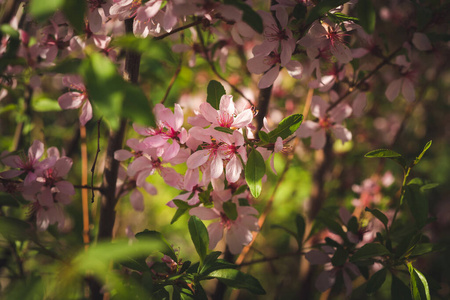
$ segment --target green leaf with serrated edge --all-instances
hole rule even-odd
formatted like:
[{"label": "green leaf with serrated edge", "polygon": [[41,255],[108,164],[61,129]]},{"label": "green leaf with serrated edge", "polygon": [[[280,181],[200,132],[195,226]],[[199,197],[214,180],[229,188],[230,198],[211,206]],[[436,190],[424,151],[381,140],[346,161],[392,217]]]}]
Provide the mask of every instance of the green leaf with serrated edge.
[{"label": "green leaf with serrated edge", "polygon": [[54,13],[64,5],[65,0],[33,0],[29,3],[28,10],[29,8],[29,13],[39,22],[43,22],[48,20]]},{"label": "green leaf with serrated edge", "polygon": [[245,184],[240,186],[233,192],[233,196],[234,196],[244,193],[247,189],[248,188],[247,185],[246,186]]},{"label": "green leaf with serrated edge", "polygon": [[194,244],[196,250],[200,258],[200,261],[203,263],[205,256],[206,258],[207,251],[209,244],[209,239],[208,232],[204,224],[199,218],[195,216],[191,216],[188,223],[189,232],[192,240]]},{"label": "green leaf with serrated edge", "polygon": [[427,224],[429,207],[427,198],[423,196],[422,192],[420,190],[420,186],[413,184],[405,186],[405,191],[404,198],[405,198],[409,208],[412,215],[416,221],[419,228],[421,228]]},{"label": "green leaf with serrated edge", "polygon": [[147,229],[141,232],[140,232],[135,235],[136,239],[146,241],[153,241],[157,242],[161,245],[159,249],[158,250],[162,253],[167,255],[175,261],[179,260],[178,259],[173,249],[167,241],[162,235],[160,232],[154,231],[147,230]]},{"label": "green leaf with serrated edge", "polygon": [[413,267],[411,263],[407,264],[410,275],[410,287],[412,296],[414,300],[431,300],[428,283],[424,275],[419,271]]},{"label": "green leaf with serrated edge", "polygon": [[411,293],[407,285],[402,282],[399,278],[394,275],[392,275],[391,292],[391,299],[400,300],[411,300]]},{"label": "green leaf with serrated edge", "polygon": [[263,25],[263,21],[260,15],[252,9],[252,7],[248,5],[241,1],[233,0],[225,0],[224,3],[226,4],[235,6],[243,12],[242,19],[242,21],[249,25],[253,29],[257,32],[261,34],[262,34],[264,29]]},{"label": "green leaf with serrated edge", "polygon": [[367,294],[372,294],[376,292],[383,284],[385,282],[387,273],[387,269],[383,268],[372,275],[368,281],[365,290]]},{"label": "green leaf with serrated edge", "polygon": [[425,146],[423,150],[419,155],[418,158],[417,156],[413,163],[415,165],[419,163],[423,156],[430,147],[432,143],[432,140],[430,140]]},{"label": "green leaf with serrated edge", "polygon": [[300,3],[296,4],[293,11],[293,15],[295,19],[299,20],[303,20],[305,17],[307,12],[307,8],[304,4]]},{"label": "green leaf with serrated edge", "polygon": [[187,208],[178,208],[175,213],[170,223],[171,224],[175,223],[181,216],[185,214],[188,210]]},{"label": "green leaf with serrated edge", "polygon": [[76,30],[79,34],[84,33],[85,27],[85,17],[86,5],[86,1],[72,0],[65,0],[63,5],[62,10],[65,16],[70,23]]},{"label": "green leaf with serrated edge", "polygon": [[359,21],[359,23],[367,33],[372,34],[374,31],[376,23],[376,12],[372,2],[372,0],[359,0],[357,4],[357,13]]},{"label": "green leaf with serrated edge", "polygon": [[252,149],[248,157],[247,163],[245,167],[245,175],[247,184],[253,197],[257,198],[260,194],[262,189],[262,184],[261,180],[265,173],[265,163],[263,158],[261,154],[256,150]]},{"label": "green leaf with serrated edge", "polygon": [[379,256],[383,256],[391,254],[390,253],[386,248],[386,247],[380,244],[374,243],[370,243],[363,246],[359,249],[351,256],[350,261],[354,261],[367,259]]},{"label": "green leaf with serrated edge", "polygon": [[262,287],[258,280],[252,276],[248,274],[243,273],[238,270],[234,269],[220,269],[222,270],[217,270],[209,274],[210,277],[216,278],[223,283],[229,287],[234,288],[241,289],[245,289],[249,291],[254,294],[261,295],[267,294]]},{"label": "green leaf with serrated edge", "polygon": [[332,258],[331,259],[332,264],[337,267],[342,266],[346,263],[348,257],[348,253],[341,245],[339,248],[338,246]]},{"label": "green leaf with serrated edge", "polygon": [[322,1],[320,2],[315,6],[311,9],[306,19],[306,24],[311,24],[312,22],[328,13],[331,9],[335,8],[349,1],[347,0],[328,0],[326,1]]},{"label": "green leaf with serrated edge", "polygon": [[261,141],[266,142],[264,143],[269,143],[269,137],[267,133],[263,131],[259,131],[258,134],[259,137]]},{"label": "green leaf with serrated edge", "polygon": [[208,85],[207,88],[207,101],[211,106],[217,110],[219,109],[220,101],[222,96],[226,94],[225,90],[221,83],[217,81],[213,80],[211,80]]},{"label": "green leaf with serrated edge", "polygon": [[299,114],[295,114],[283,119],[279,124],[277,128],[268,133],[269,141],[271,143],[275,143],[278,137],[280,137],[284,140],[285,139],[291,135],[294,134],[301,124],[303,119],[303,115]]},{"label": "green leaf with serrated edge", "polygon": [[364,210],[369,212],[379,220],[380,220],[385,227],[387,227],[388,221],[388,219],[386,215],[377,209],[371,209],[367,207]]},{"label": "green leaf with serrated edge", "polygon": [[215,127],[213,128],[217,131],[223,132],[229,134],[233,134],[234,130],[229,128],[223,127]]},{"label": "green leaf with serrated edge", "polygon": [[227,217],[232,220],[236,220],[238,216],[236,204],[231,201],[227,201],[225,202],[224,202],[222,207]]},{"label": "green leaf with serrated edge", "polygon": [[303,242],[306,226],[306,224],[304,219],[302,215],[298,214],[296,214],[295,219],[296,231],[297,229],[296,239],[300,250],[302,247]]}]

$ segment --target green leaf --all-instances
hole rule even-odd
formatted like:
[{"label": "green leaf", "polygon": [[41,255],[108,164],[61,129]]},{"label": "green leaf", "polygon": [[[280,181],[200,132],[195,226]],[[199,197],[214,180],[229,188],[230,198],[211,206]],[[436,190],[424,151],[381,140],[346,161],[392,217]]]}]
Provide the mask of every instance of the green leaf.
[{"label": "green leaf", "polygon": [[419,155],[418,158],[417,156],[413,163],[415,165],[419,163],[423,156],[430,147],[432,143],[432,140],[430,140],[425,146],[423,150]]},{"label": "green leaf", "polygon": [[0,233],[6,240],[13,241],[18,240],[23,241],[31,238],[33,233],[30,224],[21,220],[12,217],[8,217],[0,216]]},{"label": "green leaf", "polygon": [[257,198],[260,194],[262,189],[262,184],[261,180],[265,173],[265,163],[263,158],[261,154],[256,150],[252,149],[248,157],[247,163],[245,169],[245,175],[247,184],[253,197]]},{"label": "green leaf", "polygon": [[365,154],[365,157],[370,158],[386,158],[401,157],[401,154],[398,153],[392,150],[386,149],[378,149],[369,152]]},{"label": "green leaf", "polygon": [[12,195],[8,193],[0,192],[0,207],[3,206],[18,207],[20,206],[18,200],[15,199]]},{"label": "green leaf", "polygon": [[264,143],[269,143],[269,137],[267,133],[263,131],[259,131],[258,134],[259,137],[261,141],[266,142]]},{"label": "green leaf", "polygon": [[209,243],[209,239],[208,232],[204,224],[199,218],[195,216],[191,216],[188,223],[189,232],[192,240],[194,244],[196,250],[200,258],[202,264],[206,256]]},{"label": "green leaf", "polygon": [[8,35],[11,37],[18,39],[20,38],[20,35],[18,31],[8,24],[1,24],[0,27],[0,32],[3,34]]},{"label": "green leaf", "polygon": [[73,27],[74,27],[79,34],[83,33],[85,29],[85,22],[86,2],[88,1],[70,0],[65,0],[63,5],[62,10],[65,16]]},{"label": "green leaf", "polygon": [[302,247],[306,226],[305,220],[304,219],[302,215],[298,214],[296,214],[295,219],[295,223],[297,231],[296,239],[298,244],[299,250],[303,248]]},{"label": "green leaf", "polygon": [[443,250],[443,247],[439,246],[441,245],[437,245],[430,243],[422,243],[420,244],[416,244],[409,256],[410,257],[416,257],[420,256],[437,251]]},{"label": "green leaf", "polygon": [[429,207],[428,204],[428,200],[423,195],[421,191],[419,186],[415,184],[410,184],[404,187],[405,191],[404,197],[413,216],[416,221],[419,228],[421,228],[427,224]]},{"label": "green leaf", "polygon": [[44,97],[36,99],[33,99],[32,103],[32,107],[34,111],[41,112],[57,111],[61,111],[62,110],[60,106],[59,105],[58,101]]},{"label": "green leaf", "polygon": [[159,251],[162,253],[167,255],[173,259],[174,261],[178,261],[178,259],[173,249],[167,241],[162,235],[160,232],[155,231],[151,231],[147,229],[143,231],[136,234],[135,237],[140,241],[146,241],[153,242],[159,246],[160,247],[155,249]]},{"label": "green leaf", "polygon": [[332,264],[337,267],[342,266],[346,263],[348,256],[348,254],[346,250],[341,246],[339,248],[338,246],[332,258],[331,259]]},{"label": "green leaf", "polygon": [[410,287],[412,296],[414,300],[431,300],[428,283],[424,275],[419,271],[413,267],[411,263],[408,263],[408,268],[410,275]]},{"label": "green leaf", "polygon": [[120,262],[120,264],[127,268],[141,272],[143,272],[149,270],[149,268],[145,261],[145,256],[141,259],[138,258],[134,259],[130,258],[130,259]]},{"label": "green leaf", "polygon": [[211,80],[208,85],[207,88],[207,101],[211,106],[217,110],[219,109],[220,101],[222,96],[226,94],[225,90],[221,83],[217,81],[213,80]]},{"label": "green leaf", "polygon": [[356,253],[349,259],[352,261],[363,260],[371,258],[378,256],[382,256],[389,255],[390,253],[386,248],[386,247],[380,244],[376,243],[370,243],[365,245],[356,251]]},{"label": "green leaf", "polygon": [[377,209],[371,209],[367,207],[366,206],[365,211],[371,212],[370,213],[383,223],[384,226],[387,227],[388,221],[388,219],[386,215]]},{"label": "green leaf", "polygon": [[213,251],[205,257],[204,263],[202,269],[201,267],[200,274],[204,277],[205,277],[212,272],[217,270],[224,269],[233,269],[237,267],[235,264],[217,258],[221,255],[221,251]]},{"label": "green leaf", "polygon": [[229,128],[223,127],[215,127],[214,129],[218,131],[223,132],[229,134],[233,134],[234,130]]},{"label": "green leaf", "polygon": [[316,217],[316,221],[320,222],[323,224],[332,232],[339,235],[340,236],[345,240],[347,239],[346,233],[343,231],[342,227],[339,223],[325,215],[326,214],[320,214]]},{"label": "green leaf", "polygon": [[378,149],[369,152],[365,154],[365,157],[370,158],[388,158],[398,163],[404,169],[406,169],[407,165],[406,161],[402,156],[402,155],[392,150],[384,149]]},{"label": "green leaf", "polygon": [[56,11],[57,10],[63,7],[65,0],[31,0],[29,4],[29,13],[39,22],[43,22],[48,20]]},{"label": "green leaf", "polygon": [[227,217],[232,220],[236,220],[238,216],[236,204],[231,201],[225,201],[227,202],[223,202],[223,206],[222,207]]},{"label": "green leaf", "polygon": [[285,139],[291,135],[294,134],[301,124],[303,119],[303,115],[299,114],[295,114],[283,119],[279,124],[277,128],[268,133],[269,141],[271,143],[275,143],[278,137],[280,137],[284,140]]},{"label": "green leaf", "polygon": [[392,275],[391,292],[391,299],[400,300],[411,300],[411,293],[409,289],[406,284],[402,283],[404,282],[394,275]]},{"label": "green leaf", "polygon": [[325,1],[322,1],[312,8],[309,13],[306,20],[306,24],[311,24],[312,22],[328,13],[331,9],[335,8],[349,1],[347,0],[329,0]]},{"label": "green leaf", "polygon": [[225,4],[232,5],[238,8],[243,11],[242,20],[258,33],[262,34],[264,29],[263,25],[263,21],[260,15],[252,9],[252,7],[246,4],[241,1],[233,0],[225,0]]},{"label": "green leaf", "polygon": [[383,284],[385,282],[387,273],[387,269],[383,268],[372,275],[368,281],[365,290],[367,294],[372,294],[376,292]]},{"label": "green leaf", "polygon": [[440,185],[437,183],[427,183],[429,184],[424,184],[424,185],[420,187],[421,192],[424,192],[426,190],[435,188]]},{"label": "green leaf", "polygon": [[374,32],[376,21],[376,12],[372,2],[372,0],[359,0],[357,4],[357,16],[358,14],[359,23],[367,33],[371,34]]},{"label": "green leaf", "polygon": [[[233,196],[235,196],[245,192],[247,189],[248,188],[247,185],[246,186],[245,184],[240,186],[233,192]],[[242,206],[241,204],[240,206]]]},{"label": "green leaf", "polygon": [[185,214],[188,210],[187,208],[178,208],[175,213],[170,223],[171,224],[175,223],[181,216]]},{"label": "green leaf", "polygon": [[262,295],[266,294],[265,290],[262,287],[258,280],[252,276],[248,274],[243,273],[238,270],[234,269],[221,269],[210,273],[209,276],[219,279],[223,283],[229,287],[234,288],[241,289],[245,289],[256,295]]}]

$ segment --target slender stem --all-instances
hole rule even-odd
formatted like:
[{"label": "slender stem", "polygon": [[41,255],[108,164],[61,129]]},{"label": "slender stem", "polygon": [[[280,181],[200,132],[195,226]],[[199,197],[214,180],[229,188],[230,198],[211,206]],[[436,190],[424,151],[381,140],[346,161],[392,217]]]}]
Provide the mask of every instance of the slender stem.
[{"label": "slender stem", "polygon": [[277,255],[278,256],[269,257],[265,257],[260,259],[250,260],[252,261],[243,262],[237,266],[239,267],[251,265],[258,263],[268,262],[280,259],[287,257],[294,256],[298,256],[306,254],[303,252],[295,251],[297,252],[293,252]]},{"label": "slender stem", "polygon": [[[93,164],[91,170],[91,186],[93,186],[95,168],[98,157],[98,155],[100,152],[100,126],[102,118],[100,118],[97,122],[97,127],[98,125],[97,131],[98,129],[97,145],[97,149]],[[92,189],[92,197],[91,201],[93,204],[94,200],[94,189]]]},{"label": "slender stem", "polygon": [[375,74],[384,66],[389,63],[390,63],[391,59],[395,57],[399,51],[404,47],[400,46],[393,52],[388,56],[381,62],[370,72],[365,76],[356,84],[348,89],[346,93],[342,95],[339,99],[334,102],[328,107],[327,112],[331,111],[334,108],[356,90],[363,84],[371,77]]},{"label": "slender stem", "polygon": [[160,40],[165,38],[173,34],[195,26],[200,24],[204,21],[203,20],[201,17],[200,19],[175,29],[170,32],[163,34],[159,36],[154,37],[153,40]]},{"label": "slender stem", "polygon": [[[88,193],[88,189],[83,188],[81,192],[82,200],[83,225],[83,242],[86,250],[87,250],[90,242],[89,235],[89,216]],[[87,153],[86,134],[86,130],[85,126],[80,126],[81,148],[82,169],[82,173],[81,180],[82,186],[87,186],[88,180],[88,158]],[[91,185],[92,187],[92,182]]]},{"label": "slender stem", "polygon": [[98,187],[87,185],[74,185],[74,188],[81,189],[88,189],[98,191],[102,193],[103,192],[103,188],[102,187]]},{"label": "slender stem", "polygon": [[181,70],[183,60],[183,56],[181,53],[180,58],[180,59],[174,74],[172,77],[165,94],[163,98],[160,103],[162,104],[166,101],[171,90]]}]

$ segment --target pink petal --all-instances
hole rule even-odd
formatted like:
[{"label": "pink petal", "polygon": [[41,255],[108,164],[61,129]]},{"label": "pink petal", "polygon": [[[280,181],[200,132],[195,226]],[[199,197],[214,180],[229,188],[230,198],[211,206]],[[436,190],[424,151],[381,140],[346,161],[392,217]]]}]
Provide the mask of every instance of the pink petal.
[{"label": "pink petal", "polygon": [[138,189],[134,189],[131,194],[130,197],[130,202],[134,210],[137,211],[142,212],[144,209],[144,199],[142,194]]},{"label": "pink petal", "polygon": [[366,106],[367,102],[367,98],[366,93],[362,92],[360,92],[356,98],[354,100],[352,105],[353,115],[355,115],[357,117],[361,117],[363,114],[364,109]]},{"label": "pink petal", "polygon": [[346,128],[341,125],[337,124],[333,126],[332,130],[335,136],[343,142],[341,143],[344,143],[351,140],[352,138],[352,133]]},{"label": "pink petal", "polygon": [[260,55],[261,56],[256,56],[252,58],[247,61],[247,67],[250,72],[254,74],[260,74],[265,72],[273,65],[266,64],[265,62],[266,56]]},{"label": "pink petal", "polygon": [[275,66],[264,74],[261,78],[258,84],[258,88],[262,89],[270,87],[274,82],[278,76],[279,74],[279,68],[276,64]]},{"label": "pink petal", "polygon": [[402,93],[405,98],[408,102],[413,102],[415,99],[415,91],[413,83],[408,79],[406,77],[403,81],[402,88]]},{"label": "pink petal", "polygon": [[58,181],[60,182],[56,182],[55,185],[61,194],[62,193],[69,195],[75,195],[75,190],[73,184],[67,181]]},{"label": "pink petal", "polygon": [[203,220],[211,220],[219,218],[220,216],[216,210],[204,207],[197,207],[193,208],[189,211],[190,215],[194,215],[198,217]]},{"label": "pink petal", "polygon": [[132,157],[133,157],[133,155],[130,151],[122,149],[120,150],[115,151],[114,155],[114,159],[118,160],[119,161],[124,161]]},{"label": "pink petal", "polygon": [[82,104],[84,99],[84,95],[78,92],[69,92],[62,95],[58,98],[58,102],[61,108],[64,109],[74,109],[79,108]]},{"label": "pink petal", "polygon": [[84,126],[90,119],[92,119],[93,114],[92,113],[92,107],[90,102],[88,101],[90,100],[86,100],[85,103],[82,108],[82,112],[79,118],[80,124]]},{"label": "pink petal", "polygon": [[335,282],[336,277],[332,275],[332,271],[324,271],[320,273],[316,280],[315,286],[320,292],[324,292],[333,286]]},{"label": "pink petal", "polygon": [[208,150],[201,150],[194,152],[187,160],[186,164],[189,169],[193,169],[198,167],[204,164],[208,161],[210,155],[210,151]]},{"label": "pink petal", "polygon": [[41,158],[44,152],[44,145],[41,141],[35,140],[34,141],[30,148],[29,147],[28,155],[30,160],[34,162],[33,163],[37,160]]},{"label": "pink petal", "polygon": [[38,200],[40,205],[47,207],[47,208],[50,207],[54,206],[54,200],[50,189],[45,187],[37,197]]},{"label": "pink petal", "polygon": [[323,252],[319,250],[311,250],[305,254],[305,258],[308,260],[311,265],[323,265],[331,261],[330,257],[326,254]]},{"label": "pink petal", "polygon": [[403,79],[401,78],[396,80],[395,80],[390,83],[387,88],[385,94],[389,101],[391,101],[391,102],[399,95],[402,84]]},{"label": "pink petal", "polygon": [[211,178],[219,178],[223,173],[223,162],[219,155],[214,155],[211,161]]},{"label": "pink petal", "polygon": [[227,164],[226,167],[226,176],[227,180],[229,183],[233,183],[237,181],[240,177],[240,175],[242,170],[242,166],[240,161],[235,154],[233,156]]},{"label": "pink petal", "polygon": [[432,46],[428,38],[425,34],[417,32],[415,33],[414,33],[412,41],[413,44],[418,50],[423,51],[428,51],[432,49]]},{"label": "pink petal", "polygon": [[216,222],[211,224],[210,224],[207,229],[208,229],[209,241],[209,249],[214,249],[219,241],[222,239],[223,235],[223,229],[220,223]]},{"label": "pink petal", "polygon": [[253,113],[250,109],[246,109],[237,115],[232,124],[231,127],[240,128],[242,128],[250,124],[253,118]]},{"label": "pink petal", "polygon": [[235,111],[235,107],[233,101],[233,97],[230,95],[223,95],[220,100],[219,109],[221,114],[222,113],[228,113],[229,116],[234,115]]},{"label": "pink petal", "polygon": [[171,145],[165,150],[163,155],[162,156],[163,161],[166,162],[170,161],[173,158],[177,155],[180,149],[180,145],[175,141],[173,141]]},{"label": "pink petal", "polygon": [[329,104],[324,101],[320,96],[313,96],[312,100],[311,109],[311,114],[316,117],[318,118],[322,118],[326,116],[326,112],[329,106]]},{"label": "pink petal", "polygon": [[292,60],[291,61],[285,65],[285,66],[290,76],[296,79],[301,79],[301,78],[303,74],[303,67],[300,62]]},{"label": "pink petal", "polygon": [[67,175],[71,168],[73,163],[72,159],[71,159],[67,157],[62,157],[55,162],[54,169],[59,177],[63,177]]},{"label": "pink petal", "polygon": [[326,142],[326,133],[324,129],[320,129],[312,134],[311,137],[311,148],[316,149],[321,149],[325,146]]}]

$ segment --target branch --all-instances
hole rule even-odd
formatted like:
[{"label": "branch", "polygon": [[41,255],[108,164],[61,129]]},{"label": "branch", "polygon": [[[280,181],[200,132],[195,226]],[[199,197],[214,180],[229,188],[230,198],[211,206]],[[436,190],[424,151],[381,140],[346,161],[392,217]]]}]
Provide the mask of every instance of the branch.
[{"label": "branch", "polygon": [[174,74],[169,84],[165,94],[163,98],[160,103],[163,104],[165,104],[164,103],[168,97],[169,94],[181,70],[183,60],[183,56],[181,53],[180,58],[180,60],[178,64]]},{"label": "branch", "polygon": [[191,27],[193,27],[202,23],[203,21],[203,19],[201,17],[200,19],[175,29],[170,32],[163,34],[159,36],[154,37],[153,40],[160,40],[165,38],[171,35],[180,31],[182,31]]},{"label": "branch", "polygon": [[291,256],[298,256],[306,254],[304,252],[296,251],[297,252],[293,252],[277,255],[278,256],[269,257],[265,257],[260,259],[250,260],[252,261],[243,262],[237,266],[239,267],[246,266],[258,263],[268,262]]},{"label": "branch", "polygon": [[[100,126],[102,118],[100,118],[97,122],[98,137],[97,138],[97,149],[95,157],[91,170],[91,186],[93,186],[95,167],[98,157],[98,155],[100,151]],[[92,189],[92,198],[91,202],[94,203],[94,189]]]}]

